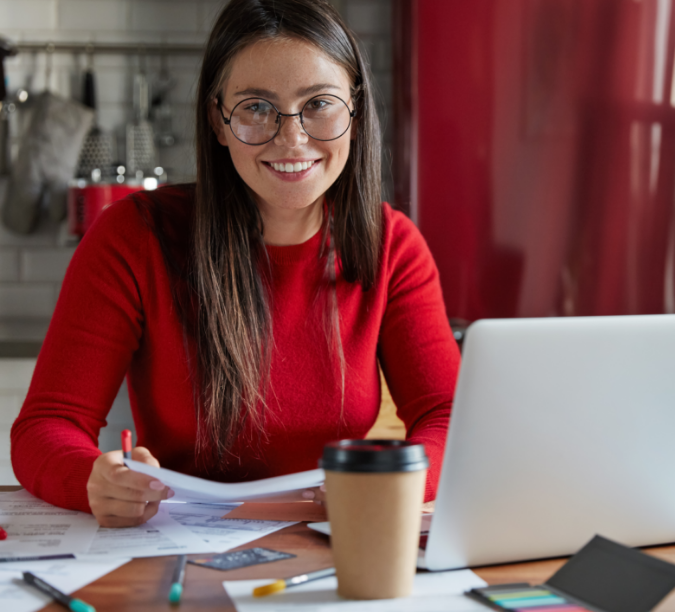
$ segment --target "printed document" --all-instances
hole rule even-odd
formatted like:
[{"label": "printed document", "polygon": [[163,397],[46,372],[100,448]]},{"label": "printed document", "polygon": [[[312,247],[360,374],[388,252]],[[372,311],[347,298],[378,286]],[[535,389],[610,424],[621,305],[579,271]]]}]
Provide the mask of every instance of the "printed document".
[{"label": "printed document", "polygon": [[227,512],[233,510],[237,505],[181,503],[161,504],[167,511],[170,517],[210,545],[212,551],[220,553],[250,542],[288,526],[295,524],[295,522],[283,521],[270,521],[246,519],[236,519],[222,518]]},{"label": "printed document", "polygon": [[80,512],[62,509],[42,501],[25,491],[19,491],[0,495],[0,525],[8,532],[8,538],[0,543],[0,557],[11,557],[49,555],[86,552],[93,540],[98,528],[98,523],[92,515]]},{"label": "printed document", "polygon": [[49,597],[24,583],[21,578],[24,571],[30,571],[64,592],[69,594],[96,580],[126,563],[130,560],[121,557],[101,562],[71,560],[0,563],[0,599],[3,611],[20,612],[36,612],[52,601]]},{"label": "printed document", "polygon": [[407,598],[362,601],[344,600],[337,595],[337,579],[333,577],[306,583],[266,597],[254,598],[252,592],[254,588],[268,584],[273,580],[224,581],[223,585],[238,612],[294,612],[301,608],[305,612],[409,612],[484,612],[487,608],[463,595],[464,591],[477,587],[486,586],[485,582],[470,570],[459,570],[450,572],[416,573],[412,596]]},{"label": "printed document", "polygon": [[158,513],[147,522],[137,527],[123,528],[99,528],[86,555],[78,554],[78,559],[100,559],[116,557],[145,557],[214,552],[213,547],[169,516],[164,505],[160,505]]},{"label": "printed document", "polygon": [[321,485],[324,481],[324,470],[318,469],[254,481],[237,483],[221,483],[207,480],[183,474],[163,468],[159,468],[129,459],[125,459],[125,464],[132,470],[154,477],[173,490],[177,494],[171,501],[214,502],[240,502],[252,500],[263,501],[288,501],[303,500],[301,494],[303,490]]}]

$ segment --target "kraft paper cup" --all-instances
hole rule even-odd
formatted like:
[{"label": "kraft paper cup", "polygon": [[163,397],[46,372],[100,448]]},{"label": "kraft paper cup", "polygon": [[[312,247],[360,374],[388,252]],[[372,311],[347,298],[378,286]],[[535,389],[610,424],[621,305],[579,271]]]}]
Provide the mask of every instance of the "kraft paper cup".
[{"label": "kraft paper cup", "polygon": [[421,507],[423,502],[428,462],[423,445],[413,445],[397,440],[343,440],[325,446],[321,465],[326,473],[326,499],[328,516],[331,526],[331,544],[338,583],[338,595],[350,599],[384,599],[410,596],[416,568],[421,522]]}]

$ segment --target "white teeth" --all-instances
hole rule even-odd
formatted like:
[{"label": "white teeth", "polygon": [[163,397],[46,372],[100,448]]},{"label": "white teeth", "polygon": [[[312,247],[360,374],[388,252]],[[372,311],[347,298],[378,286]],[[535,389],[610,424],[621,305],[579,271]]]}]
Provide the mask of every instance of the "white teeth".
[{"label": "white teeth", "polygon": [[312,166],[314,162],[312,160],[307,162],[296,162],[295,164],[287,163],[271,163],[272,167],[277,171],[282,172],[289,172],[291,173],[306,170]]}]

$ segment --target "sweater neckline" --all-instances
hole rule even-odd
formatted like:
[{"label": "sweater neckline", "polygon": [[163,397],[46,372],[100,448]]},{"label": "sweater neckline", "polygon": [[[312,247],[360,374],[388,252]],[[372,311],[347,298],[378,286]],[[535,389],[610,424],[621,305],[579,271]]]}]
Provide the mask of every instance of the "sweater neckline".
[{"label": "sweater neckline", "polygon": [[323,225],[314,235],[304,242],[299,244],[282,246],[270,245],[265,245],[271,261],[276,264],[288,264],[295,263],[318,256],[323,230]]}]

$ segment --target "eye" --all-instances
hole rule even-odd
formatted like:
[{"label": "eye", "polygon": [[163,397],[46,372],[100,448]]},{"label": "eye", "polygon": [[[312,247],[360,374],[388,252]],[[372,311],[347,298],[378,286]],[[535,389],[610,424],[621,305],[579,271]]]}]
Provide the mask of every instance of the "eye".
[{"label": "eye", "polygon": [[253,113],[259,114],[268,113],[273,110],[271,104],[268,103],[262,100],[256,100],[249,103],[243,104],[243,110]]},{"label": "eye", "polygon": [[307,108],[313,111],[323,110],[333,105],[331,101],[327,99],[322,99],[312,99],[308,104]]}]

